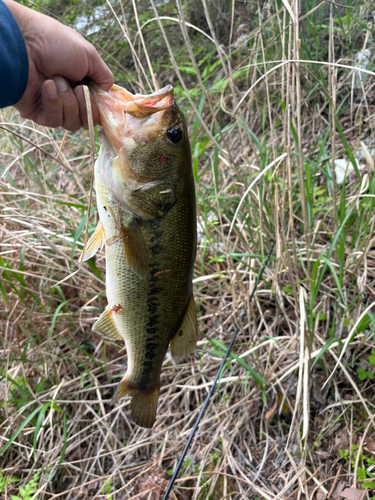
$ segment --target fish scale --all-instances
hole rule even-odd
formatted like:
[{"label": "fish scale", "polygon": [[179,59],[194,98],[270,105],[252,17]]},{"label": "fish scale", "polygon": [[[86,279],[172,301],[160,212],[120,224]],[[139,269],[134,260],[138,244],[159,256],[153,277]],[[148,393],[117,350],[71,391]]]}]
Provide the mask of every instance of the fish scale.
[{"label": "fish scale", "polygon": [[[169,344],[173,358],[177,360],[187,355],[195,346],[197,338],[197,322],[192,283],[196,244],[196,222],[195,189],[192,171],[190,148],[185,121],[173,98],[173,90],[170,86],[150,96],[134,95],[115,85],[109,94],[97,88],[92,91],[98,105],[105,134],[95,169],[96,196],[100,223],[88,244],[84,259],[90,258],[101,244],[105,244],[106,260],[106,288],[108,305],[92,329],[107,338],[125,341],[128,360],[127,371],[114,396],[115,401],[127,394],[132,395],[132,418],[139,425],[151,428],[155,420],[162,364]],[[146,102],[153,104],[147,108]]]}]

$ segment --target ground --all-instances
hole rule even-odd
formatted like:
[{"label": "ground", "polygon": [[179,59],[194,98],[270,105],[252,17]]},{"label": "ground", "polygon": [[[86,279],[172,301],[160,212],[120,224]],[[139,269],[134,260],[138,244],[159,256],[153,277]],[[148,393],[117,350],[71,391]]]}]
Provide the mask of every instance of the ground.
[{"label": "ground", "polygon": [[[20,118],[12,108],[0,111],[0,470],[0,498],[77,499],[161,499],[237,326],[236,340],[169,499],[340,499],[357,500],[374,497],[375,453],[374,400],[375,332],[374,303],[375,256],[374,219],[374,55],[372,2],[349,2],[346,7],[306,0],[256,3],[191,1],[184,3],[137,3],[138,13],[125,4],[127,35],[135,48],[132,53],[109,7],[65,2],[32,4],[79,28],[96,46],[115,74],[116,81],[134,91],[153,91],[144,46],[160,86],[172,83],[189,125],[198,203],[198,249],[194,276],[200,335],[196,351],[176,365],[168,354],[163,367],[157,420],[152,430],[141,429],[131,422],[128,398],[113,406],[111,398],[126,369],[126,353],[122,344],[103,340],[90,329],[106,305],[104,253],[100,253],[65,282],[59,282],[77,269],[89,211],[89,235],[97,223],[95,204],[88,206],[92,166],[88,132],[71,133],[39,127]],[[276,242],[251,303],[249,298],[266,257]],[[123,22],[121,3],[113,8]],[[101,130],[95,137],[98,150]]]}]

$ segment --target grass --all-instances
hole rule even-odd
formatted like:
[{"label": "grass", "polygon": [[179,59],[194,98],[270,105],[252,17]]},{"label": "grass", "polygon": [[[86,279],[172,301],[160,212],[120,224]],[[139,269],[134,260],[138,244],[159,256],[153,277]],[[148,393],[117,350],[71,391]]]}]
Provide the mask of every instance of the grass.
[{"label": "grass", "polygon": [[[0,111],[0,468],[4,495],[21,497],[28,484],[34,498],[160,499],[237,325],[240,332],[217,389],[190,450],[171,498],[202,500],[235,499],[338,498],[339,489],[362,486],[366,499],[374,496],[374,397],[375,289],[374,219],[375,181],[373,176],[374,120],[373,73],[355,77],[355,54],[368,48],[373,53],[371,2],[347,2],[348,8],[307,0],[303,3],[272,1],[266,4],[192,1],[181,3],[138,3],[136,14],[130,4],[113,4],[113,10],[120,19],[125,8],[127,43],[108,5],[94,24],[101,29],[87,35],[113,69],[117,82],[133,90],[152,90],[150,64],[160,85],[172,83],[189,124],[198,199],[199,241],[195,272],[195,293],[199,314],[200,341],[194,353],[176,367],[168,355],[164,363],[158,418],[152,431],[139,428],[129,420],[129,399],[113,407],[110,401],[127,364],[123,345],[101,340],[90,328],[105,306],[103,253],[62,284],[55,284],[76,270],[84,239],[91,174],[89,138],[86,132],[71,133],[39,127],[18,117],[12,109]],[[74,25],[79,16],[93,12],[85,3],[35,3]],[[261,266],[275,239],[275,250],[251,305],[247,302]],[[342,185],[335,182],[334,159],[350,160],[354,167]],[[97,216],[93,206],[89,216],[89,234],[95,229]],[[374,71],[373,56],[366,71]]]}]

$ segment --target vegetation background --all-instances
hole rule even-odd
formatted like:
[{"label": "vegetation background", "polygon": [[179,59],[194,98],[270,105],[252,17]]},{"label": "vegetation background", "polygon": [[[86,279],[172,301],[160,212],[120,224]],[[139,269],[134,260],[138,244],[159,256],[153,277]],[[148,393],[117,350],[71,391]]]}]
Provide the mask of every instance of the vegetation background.
[{"label": "vegetation background", "polygon": [[[35,126],[10,109],[0,111],[0,499],[161,499],[236,326],[241,330],[170,498],[181,500],[258,499],[375,499],[375,424],[374,413],[375,317],[374,159],[375,152],[374,1],[345,0],[345,5],[321,0],[274,0],[253,2],[240,0],[115,0],[106,2],[93,0],[23,0],[26,4],[76,28],[93,43],[114,73],[116,82],[135,92],[149,92],[171,82],[189,125],[198,200],[199,245],[195,271],[195,286],[199,317],[200,340],[193,354],[176,366],[168,355],[162,371],[162,388],[156,424],[152,430],[139,429],[129,418],[129,399],[113,406],[109,403],[127,364],[123,345],[103,340],[90,331],[94,321],[106,305],[104,285],[104,254],[99,254],[68,281],[55,285],[76,269],[83,244],[91,176],[89,136],[85,131],[72,133]],[[252,302],[248,300],[259,270],[274,242],[275,248]],[[95,229],[97,216],[94,205],[89,212],[89,234]],[[98,151],[101,130],[95,131]]]}]

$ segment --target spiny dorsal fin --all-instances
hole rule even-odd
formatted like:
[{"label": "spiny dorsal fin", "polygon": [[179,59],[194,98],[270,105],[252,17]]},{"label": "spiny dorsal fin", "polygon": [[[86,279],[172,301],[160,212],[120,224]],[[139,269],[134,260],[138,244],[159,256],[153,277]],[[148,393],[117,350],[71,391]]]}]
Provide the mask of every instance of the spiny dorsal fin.
[{"label": "spiny dorsal fin", "polygon": [[110,340],[123,340],[119,333],[118,333],[113,320],[112,314],[110,314],[110,309],[108,305],[99,318],[93,326],[92,329],[95,333],[97,333],[103,337]]},{"label": "spiny dorsal fin", "polygon": [[100,247],[101,249],[105,242],[105,235],[103,225],[100,221],[94,232],[87,243],[84,255],[81,257],[81,261],[84,262],[88,260],[94,256]]},{"label": "spiny dorsal fin", "polygon": [[121,234],[124,247],[126,260],[131,269],[141,278],[145,278],[149,271],[149,262],[148,251],[142,233],[136,220],[133,220],[133,222],[127,226],[122,225],[121,230]]},{"label": "spiny dorsal fin", "polygon": [[184,318],[180,327],[177,332],[171,340],[170,345],[170,351],[174,360],[177,361],[186,356],[195,348],[198,336],[197,314],[193,294],[191,294],[188,307]]}]

